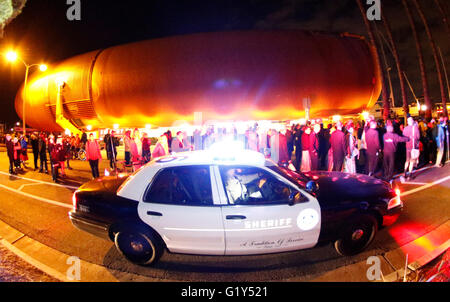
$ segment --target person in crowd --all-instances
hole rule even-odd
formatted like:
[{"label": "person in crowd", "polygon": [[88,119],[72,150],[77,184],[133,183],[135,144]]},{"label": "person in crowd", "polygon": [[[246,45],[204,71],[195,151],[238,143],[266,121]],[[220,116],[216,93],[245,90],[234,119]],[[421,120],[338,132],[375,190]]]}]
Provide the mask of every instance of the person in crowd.
[{"label": "person in crowd", "polygon": [[369,129],[365,131],[365,138],[367,149],[367,166],[368,176],[372,176],[375,174],[378,163],[378,157],[381,151],[381,147],[379,139],[379,132],[376,130],[377,126],[377,122],[371,119]]},{"label": "person in crowd", "polygon": [[81,137],[80,140],[80,148],[85,149],[85,146],[87,142],[88,138],[87,133],[83,132]]},{"label": "person in crowd", "polygon": [[302,145],[302,157],[301,168],[301,172],[306,172],[311,171],[311,162],[310,158],[309,151],[311,128],[307,126],[305,126],[302,135],[301,143]]},{"label": "person in crowd", "polygon": [[194,150],[203,150],[203,142],[201,134],[201,129],[195,129],[194,134],[193,132],[194,142]]},{"label": "person in crowd", "polygon": [[435,166],[437,167],[441,167],[444,165],[445,161],[446,146],[448,148],[447,144],[448,140],[448,127],[445,121],[445,119],[443,115],[439,118],[439,123],[436,128],[436,138],[437,154]]},{"label": "person in crowd", "polygon": [[347,143],[346,136],[342,130],[343,125],[340,121],[336,123],[336,130],[331,134],[330,141],[331,147],[333,154],[333,171],[341,172],[343,168],[344,161],[347,155],[348,146]]},{"label": "person in crowd", "polygon": [[9,134],[7,134],[5,138],[5,142],[7,151],[7,155],[9,160],[9,173],[13,175],[17,173],[15,173],[14,164],[14,144],[12,140],[12,136]]},{"label": "person in crowd", "polygon": [[417,164],[420,155],[419,146],[420,135],[420,131],[417,125],[412,117],[408,117],[407,121],[408,125],[404,128],[403,132],[403,136],[408,137],[409,141],[406,144],[406,158],[404,171],[405,175],[404,176],[407,180],[412,179],[413,175],[412,171]]},{"label": "person in crowd", "polygon": [[247,147],[247,149],[255,151],[259,151],[259,140],[258,135],[256,132],[256,128],[251,128],[246,131]]},{"label": "person in crowd", "polygon": [[[330,143],[330,147],[328,151],[327,158],[328,163],[327,167],[327,171],[329,171],[329,172],[333,171],[334,164],[333,163],[333,151]],[[328,124],[327,128],[329,129],[330,137],[331,139],[331,135],[336,131],[335,125],[334,127],[332,124]]]},{"label": "person in crowd", "polygon": [[148,137],[147,133],[144,132],[141,140],[142,142],[142,157],[145,163],[148,163],[151,159],[150,145],[151,145],[150,139]]},{"label": "person in crowd", "polygon": [[64,177],[66,177],[65,166],[65,162],[66,162],[68,158],[67,149],[68,151],[67,146],[65,146],[64,140],[63,138],[59,138],[58,137],[56,146],[57,150],[57,160],[61,171],[61,175]]},{"label": "person in crowd", "polygon": [[309,139],[309,153],[311,164],[311,170],[313,171],[317,171],[319,166],[319,147],[318,134],[320,131],[320,126],[319,124],[315,124],[313,130],[310,134]]},{"label": "person in crowd", "polygon": [[141,160],[141,156],[138,144],[141,145],[141,143],[139,139],[140,135],[139,132],[136,132],[137,129],[135,129],[135,130],[132,137],[131,138],[130,143],[131,163],[136,167]]},{"label": "person in crowd", "polygon": [[159,137],[158,141],[155,146],[151,155],[153,157],[151,158],[156,158],[164,156],[169,154],[168,141],[167,135],[165,134],[164,134]]},{"label": "person in crowd", "polygon": [[18,170],[22,170],[21,165],[21,160],[22,148],[19,139],[16,137],[14,137],[12,141],[13,141],[14,155],[14,165],[16,172],[16,174]]},{"label": "person in crowd", "polygon": [[79,135],[80,134],[76,134],[75,139],[75,149],[76,153],[75,151],[76,154],[80,151],[81,147],[81,139]]},{"label": "person in crowd", "polygon": [[71,153],[71,149],[72,149],[70,141],[70,136],[64,136],[63,141],[62,139],[62,144],[64,151],[66,159],[67,167],[67,169],[72,170],[71,165],[70,167]]},{"label": "person in crowd", "polygon": [[136,144],[137,155],[136,158],[138,159],[142,157],[142,136],[139,130],[140,129],[135,128],[133,132],[132,138],[134,142],[134,144]]},{"label": "person in crowd", "polygon": [[119,140],[116,136],[116,134],[114,130],[112,131],[107,133],[104,138],[105,147],[107,155],[107,157],[110,163],[110,168],[112,169],[116,169],[117,153],[117,148],[120,144]]},{"label": "person in crowd", "polygon": [[[182,133],[183,137],[182,142],[187,152],[188,151],[192,151],[193,149],[193,148],[190,137],[188,136],[186,131],[183,131]],[[223,133],[222,134],[224,139],[226,136],[226,129],[223,129]]]},{"label": "person in crowd", "polygon": [[400,136],[394,132],[394,127],[391,123],[386,125],[386,132],[383,137],[384,144],[383,145],[383,170],[384,174],[383,176],[386,181],[391,181],[393,177],[395,165],[395,154],[397,150],[397,147],[400,142],[407,142],[410,140],[409,137]]},{"label": "person in crowd", "polygon": [[434,119],[432,119],[428,124],[428,126],[426,132],[426,139],[428,143],[429,149],[428,157],[427,159],[429,164],[435,164],[437,156],[437,146],[435,137],[433,137],[433,134],[436,127],[436,123]]},{"label": "person in crowd", "polygon": [[176,153],[188,151],[190,150],[184,146],[183,141],[183,133],[180,131],[178,131],[176,137],[175,136],[172,140],[171,149],[173,151],[170,151]]},{"label": "person in crowd", "polygon": [[52,157],[53,149],[54,148],[56,144],[55,137],[53,134],[50,134],[47,141],[47,149],[50,161],[51,175],[55,175],[54,172],[54,166],[52,161]]},{"label": "person in crowd", "polygon": [[267,132],[260,128],[258,128],[257,133],[259,139],[258,143],[259,147],[259,152],[263,154],[265,154],[266,150],[268,150],[268,139]]},{"label": "person in crowd", "polygon": [[287,147],[288,157],[289,155],[289,161],[292,157],[292,156],[294,149],[294,140],[293,131],[288,128],[287,127],[285,134]]},{"label": "person in crowd", "polygon": [[328,153],[331,146],[330,144],[330,140],[331,136],[329,128],[325,128],[323,127],[323,123],[320,124],[321,129],[318,136],[319,140],[319,169],[322,170],[327,170],[328,166]]},{"label": "person in crowd", "polygon": [[294,139],[295,159],[294,166],[297,171],[301,171],[300,170],[302,159],[302,132],[300,124],[296,124],[294,128],[293,135]]},{"label": "person in crowd", "polygon": [[61,175],[62,177],[66,177],[65,170],[65,165],[66,155],[65,150],[63,146],[61,138],[57,138],[51,149],[50,159],[52,167],[52,176],[54,181],[57,182],[58,180],[58,171],[61,170]]},{"label": "person in crowd", "polygon": [[357,168],[357,172],[365,174],[366,172],[366,154],[367,146],[365,140],[365,121],[359,121],[357,125],[357,139],[358,145],[359,155],[356,162]]},{"label": "person in crowd", "polygon": [[41,132],[39,137],[38,146],[39,153],[40,165],[39,173],[44,173],[48,174],[47,155],[47,140],[45,134]]},{"label": "person in crowd", "polygon": [[27,151],[28,147],[28,143],[27,138],[28,137],[21,135],[19,140],[21,147],[20,162],[24,169],[28,168],[26,166],[28,159],[28,153]]},{"label": "person in crowd", "polygon": [[287,147],[287,143],[285,135],[283,133],[284,131],[279,132],[277,131],[273,131],[273,134],[270,139],[270,143],[271,147],[270,149],[271,159],[275,162],[279,164],[288,164],[290,160],[288,153]]},{"label": "person in crowd", "polygon": [[39,151],[39,138],[37,134],[38,133],[32,133],[30,137],[30,143],[32,147],[33,156],[34,160],[34,171],[37,171],[38,169]]},{"label": "person in crowd", "polygon": [[131,135],[131,131],[129,130],[127,130],[123,139],[124,141],[124,151],[125,161],[125,165],[129,166],[131,163],[131,142],[132,140]]},{"label": "person in crowd", "polygon": [[171,147],[173,136],[172,137],[172,133],[169,129],[165,134],[167,138],[168,141],[169,153],[172,152]]},{"label": "person in crowd", "polygon": [[92,174],[92,175],[94,179],[100,177],[99,170],[99,162],[102,158],[100,148],[98,141],[94,138],[93,134],[91,133],[87,142],[86,143],[86,158],[89,162],[91,168]]},{"label": "person in crowd", "polygon": [[347,129],[348,133],[346,135],[346,137],[347,153],[345,161],[345,172],[353,174],[356,174],[356,159],[359,155],[358,145],[353,124],[347,125]]}]

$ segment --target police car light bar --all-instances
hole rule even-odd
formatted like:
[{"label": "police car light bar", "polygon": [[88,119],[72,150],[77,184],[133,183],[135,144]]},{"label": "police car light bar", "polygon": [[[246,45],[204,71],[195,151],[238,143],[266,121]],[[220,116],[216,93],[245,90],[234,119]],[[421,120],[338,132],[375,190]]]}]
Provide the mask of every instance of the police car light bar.
[{"label": "police car light bar", "polygon": [[231,140],[226,140],[224,141],[215,143],[209,148],[208,152],[212,157],[212,161],[228,162],[232,162],[238,164],[253,164],[261,166],[265,164],[265,159],[264,155],[258,152],[245,149],[243,143],[239,141]]}]

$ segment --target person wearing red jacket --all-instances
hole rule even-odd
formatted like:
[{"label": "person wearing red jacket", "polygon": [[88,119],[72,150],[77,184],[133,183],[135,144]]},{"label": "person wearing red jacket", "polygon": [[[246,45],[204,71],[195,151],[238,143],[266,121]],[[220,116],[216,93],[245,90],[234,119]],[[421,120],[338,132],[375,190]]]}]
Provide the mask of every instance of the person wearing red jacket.
[{"label": "person wearing red jacket", "polygon": [[100,176],[99,173],[99,162],[102,158],[100,148],[98,141],[94,139],[93,134],[91,133],[87,142],[85,147],[86,153],[86,158],[89,162],[92,172],[92,174],[94,178],[98,178]]},{"label": "person wearing red jacket", "polygon": [[341,172],[343,168],[344,161],[348,153],[348,146],[346,136],[342,130],[343,125],[340,121],[336,125],[336,130],[331,134],[330,141],[331,147],[333,154],[333,171]]},{"label": "person wearing red jacket", "polygon": [[319,162],[318,163],[319,157],[318,159],[319,151],[319,145],[318,134],[320,131],[320,125],[315,123],[314,127],[314,131],[310,134],[309,147],[309,152],[311,163],[311,170],[313,171],[317,171]]}]

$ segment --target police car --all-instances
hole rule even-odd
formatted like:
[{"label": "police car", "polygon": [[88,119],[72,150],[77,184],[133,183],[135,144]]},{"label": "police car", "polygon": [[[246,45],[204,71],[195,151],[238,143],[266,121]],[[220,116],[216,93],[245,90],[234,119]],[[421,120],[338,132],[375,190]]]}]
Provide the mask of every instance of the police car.
[{"label": "police car", "polygon": [[274,253],[311,248],[320,244],[332,242],[341,255],[353,255],[359,253],[370,244],[379,228],[393,223],[399,215],[402,208],[399,192],[395,192],[388,183],[363,175],[352,175],[335,172],[315,172],[300,174],[279,166],[259,153],[247,150],[243,150],[234,154],[226,152],[197,151],[178,154],[155,159],[129,176],[105,177],[93,180],[80,187],[73,195],[73,210],[68,214],[75,227],[114,242],[121,254],[130,261],[142,265],[151,265],[157,262],[163,252],[208,255],[248,255]]}]

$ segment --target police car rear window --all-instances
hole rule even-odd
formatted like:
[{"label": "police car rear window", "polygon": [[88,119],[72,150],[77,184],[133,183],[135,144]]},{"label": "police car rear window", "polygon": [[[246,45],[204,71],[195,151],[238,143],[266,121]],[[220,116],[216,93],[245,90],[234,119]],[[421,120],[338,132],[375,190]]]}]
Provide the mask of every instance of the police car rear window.
[{"label": "police car rear window", "polygon": [[213,200],[211,187],[210,170],[209,166],[187,166],[183,167],[173,167],[164,169],[156,175],[145,195],[144,202],[153,203],[157,203],[177,205],[198,206],[204,206],[213,205]]}]

